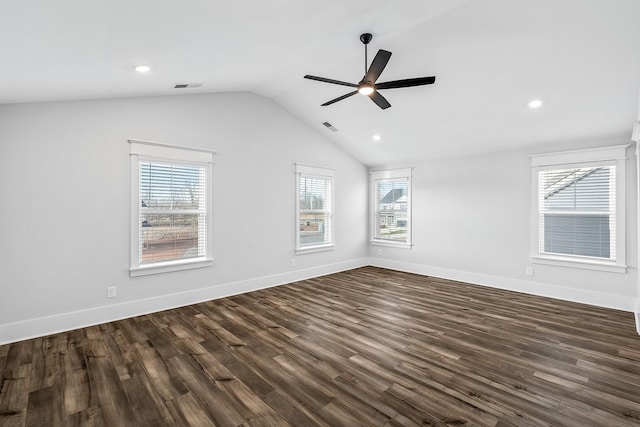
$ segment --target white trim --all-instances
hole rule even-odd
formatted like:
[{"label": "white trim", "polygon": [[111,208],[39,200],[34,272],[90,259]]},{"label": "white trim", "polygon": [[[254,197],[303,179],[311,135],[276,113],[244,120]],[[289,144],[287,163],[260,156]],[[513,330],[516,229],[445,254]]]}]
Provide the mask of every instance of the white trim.
[{"label": "white trim", "polygon": [[302,163],[295,163],[296,173],[305,174],[305,175],[322,176],[335,177],[335,167],[325,166],[313,165]]},{"label": "white trim", "polygon": [[632,135],[631,140],[637,144],[640,143],[640,121],[636,121],[633,126]]},{"label": "white trim", "polygon": [[375,246],[379,246],[392,247],[404,249],[411,249],[413,245],[410,243],[399,242],[390,240],[378,239],[373,239],[369,241],[370,245]]},{"label": "white trim", "polygon": [[175,308],[263,289],[366,266],[367,258],[358,258],[352,260],[294,271],[239,281],[220,284],[187,291],[120,303],[37,318],[28,319],[0,325],[0,345],[109,322]]},{"label": "white trim", "polygon": [[412,176],[413,167],[408,167],[406,168],[402,168],[386,170],[369,171],[370,176],[374,179],[388,179],[408,177]]},{"label": "white trim", "polygon": [[[638,266],[640,266],[640,140],[640,120],[634,124],[634,130],[632,139],[635,143],[636,169],[636,198],[637,240],[636,245]],[[638,334],[640,334],[640,275],[637,276],[637,294],[635,315],[636,329]]]},{"label": "white trim", "polygon": [[531,163],[531,167],[536,167],[554,165],[560,165],[574,163],[597,162],[612,160],[622,160],[626,159],[626,150],[629,144],[619,145],[595,148],[549,153],[545,153],[530,155]]},{"label": "white trim", "polygon": [[586,304],[631,312],[635,311],[633,297],[586,290],[578,288],[572,288],[545,283],[516,279],[505,277],[426,265],[398,261],[380,258],[369,257],[369,265],[384,268],[423,275],[458,281],[471,284],[512,291]]},{"label": "white trim", "polygon": [[531,257],[531,263],[573,268],[594,270],[624,274],[626,272],[627,266],[614,264],[613,262],[609,263],[586,259],[579,259],[579,257],[557,257],[541,255],[536,255]]},{"label": "white trim", "polygon": [[147,141],[141,140],[132,139],[128,139],[128,142],[133,145],[144,146],[142,145],[150,146],[163,147],[177,149],[192,151],[202,152],[212,154],[219,154],[216,150],[194,147],[187,147],[178,145]]},{"label": "white trim", "polygon": [[334,250],[335,246],[334,244],[326,244],[322,245],[312,246],[301,248],[299,248],[295,250],[296,255],[301,255],[309,253],[313,253]]},{"label": "white trim", "polygon": [[130,268],[130,277],[134,277],[178,271],[184,270],[201,268],[214,266],[214,260],[210,258],[209,259],[196,258],[192,259],[180,260],[156,263],[149,265],[143,265],[137,268]]}]

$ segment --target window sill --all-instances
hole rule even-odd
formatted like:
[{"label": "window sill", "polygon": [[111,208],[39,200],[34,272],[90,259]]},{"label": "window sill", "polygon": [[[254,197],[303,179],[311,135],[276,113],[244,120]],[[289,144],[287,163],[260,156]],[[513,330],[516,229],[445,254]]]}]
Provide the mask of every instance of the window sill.
[{"label": "window sill", "polygon": [[321,245],[304,248],[299,248],[295,250],[296,255],[300,255],[304,254],[320,252],[333,250],[335,245],[331,244],[329,245]]},{"label": "window sill", "polygon": [[171,261],[133,268],[130,268],[130,277],[134,277],[171,272],[192,269],[211,267],[215,264],[213,259],[207,259],[199,258],[194,260],[184,261],[183,260],[177,261]]},{"label": "window sill", "polygon": [[538,255],[536,256],[532,256],[532,263],[572,268],[584,269],[618,273],[625,274],[626,272],[627,265],[618,265],[611,263],[587,260],[569,259],[561,257],[545,256]]},{"label": "window sill", "polygon": [[373,239],[375,240],[370,240],[370,245],[375,246],[379,246],[392,247],[406,249],[411,249],[413,245],[410,243],[399,242],[383,240]]}]

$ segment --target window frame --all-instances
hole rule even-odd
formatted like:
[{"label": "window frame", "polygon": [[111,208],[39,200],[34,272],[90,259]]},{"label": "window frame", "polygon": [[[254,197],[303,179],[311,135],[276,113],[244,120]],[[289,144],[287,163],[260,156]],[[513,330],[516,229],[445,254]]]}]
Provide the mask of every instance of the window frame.
[{"label": "window frame", "polygon": [[[531,223],[530,256],[533,263],[573,268],[577,268],[619,273],[626,273],[626,150],[629,145],[614,146],[531,155]],[[602,258],[565,254],[548,254],[540,251],[541,242],[540,238],[539,173],[545,171],[599,166],[615,166],[615,193],[614,197],[615,205],[614,213],[615,217],[615,260],[608,260]]]},{"label": "window frame", "polygon": [[[211,150],[129,139],[130,149],[131,191],[130,250],[130,277],[140,276],[214,266],[212,233],[213,223],[212,215],[213,209],[212,193],[213,183],[213,157],[216,152]],[[206,198],[205,205],[205,255],[198,257],[141,264],[140,256],[140,238],[142,226],[140,219],[141,215],[140,196],[140,161],[153,161],[175,163],[197,166],[206,170],[205,189]]]},{"label": "window frame", "polygon": [[[370,245],[403,248],[410,248],[413,246],[412,239],[412,177],[413,167],[405,168],[375,171],[370,171]],[[392,181],[406,179],[407,185],[407,238],[405,242],[382,239],[377,236],[377,220],[379,213],[379,206],[377,190],[377,183],[384,181]]]},{"label": "window frame", "polygon": [[[335,168],[324,166],[320,166],[301,163],[295,163],[295,204],[296,214],[295,225],[296,233],[295,251],[296,255],[333,250],[335,246],[335,237],[336,233],[335,222]],[[301,246],[300,220],[301,216],[300,197],[300,185],[302,177],[313,178],[325,180],[331,182],[331,188],[329,217],[330,241],[308,246]]]}]

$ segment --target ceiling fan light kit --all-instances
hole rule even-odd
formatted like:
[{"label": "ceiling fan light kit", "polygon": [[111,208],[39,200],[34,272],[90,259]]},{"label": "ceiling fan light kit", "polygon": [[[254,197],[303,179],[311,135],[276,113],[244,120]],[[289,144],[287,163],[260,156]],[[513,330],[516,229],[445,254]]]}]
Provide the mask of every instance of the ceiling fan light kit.
[{"label": "ceiling fan light kit", "polygon": [[361,41],[365,47],[365,74],[362,80],[357,84],[332,79],[310,75],[305,75],[304,78],[312,80],[355,88],[355,90],[339,97],[324,103],[320,106],[326,106],[330,105],[359,93],[363,95],[369,96],[372,101],[382,109],[390,108],[391,104],[379,92],[380,90],[418,86],[432,84],[435,82],[435,76],[413,78],[377,83],[376,82],[389,61],[392,52],[380,49],[377,53],[369,67],[368,66],[368,52],[367,47],[373,37],[371,33],[365,33],[360,36]]}]

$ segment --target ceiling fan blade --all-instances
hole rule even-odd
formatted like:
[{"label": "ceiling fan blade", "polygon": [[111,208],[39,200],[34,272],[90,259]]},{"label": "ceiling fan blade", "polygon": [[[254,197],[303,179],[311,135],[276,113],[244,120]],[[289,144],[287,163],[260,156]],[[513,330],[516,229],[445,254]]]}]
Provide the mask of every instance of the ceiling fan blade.
[{"label": "ceiling fan blade", "polygon": [[390,58],[392,53],[388,51],[380,49],[377,53],[372,62],[366,74],[364,80],[374,84],[375,82],[381,74],[386,66]]},{"label": "ceiling fan blade", "polygon": [[358,85],[356,84],[326,78],[309,75],[305,75],[304,78],[318,81],[328,83],[352,87],[358,87]]},{"label": "ceiling fan blade", "polygon": [[433,84],[435,81],[435,75],[430,77],[423,77],[406,79],[384,82],[375,84],[375,88],[378,90],[409,87],[423,85]]},{"label": "ceiling fan blade", "polygon": [[387,99],[382,96],[379,92],[375,91],[373,93],[369,95],[373,102],[377,104],[381,109],[386,109],[390,107],[391,107],[391,105],[387,100]]},{"label": "ceiling fan blade", "polygon": [[322,106],[327,106],[342,100],[354,95],[358,93],[357,89],[356,91],[351,92],[339,97],[329,101],[323,104],[320,105]]}]

